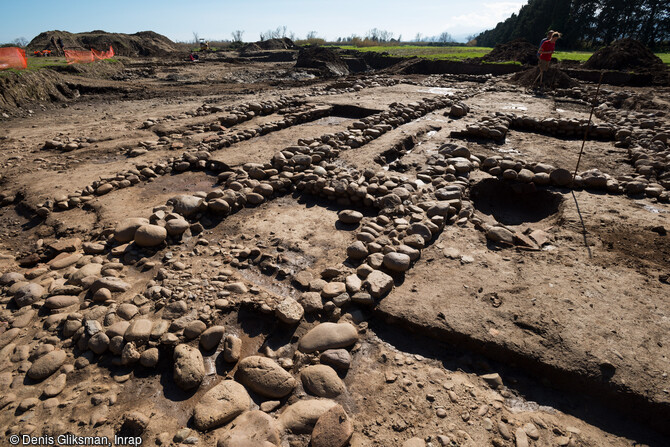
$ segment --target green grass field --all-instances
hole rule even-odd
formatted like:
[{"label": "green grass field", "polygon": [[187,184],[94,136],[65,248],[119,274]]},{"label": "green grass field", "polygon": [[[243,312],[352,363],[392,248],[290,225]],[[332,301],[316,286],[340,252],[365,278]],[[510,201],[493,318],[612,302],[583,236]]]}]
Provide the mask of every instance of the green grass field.
[{"label": "green grass field", "polygon": [[655,53],[658,57],[662,59],[662,61],[666,64],[670,64],[670,53]]},{"label": "green grass field", "polygon": [[[377,52],[381,53],[386,52],[391,56],[402,57],[420,57],[435,60],[445,60],[460,61],[470,58],[481,57],[490,52],[493,48],[485,47],[439,46],[425,46],[401,45],[399,46],[376,46],[366,47],[344,46],[338,46],[339,48],[364,52]],[[585,62],[594,52],[572,51],[558,51],[553,55],[559,60],[573,60]],[[670,64],[670,53],[655,53],[661,58],[665,64]]]},{"label": "green grass field", "polygon": [[67,63],[64,57],[28,57],[27,60],[28,64],[27,69],[31,70],[35,70],[43,68],[49,68],[59,66],[66,66]]},{"label": "green grass field", "polygon": [[376,46],[366,47],[344,46],[339,46],[339,48],[364,52],[387,52],[390,56],[403,57],[419,57],[436,60],[447,60],[460,61],[470,58],[481,57],[489,52],[492,48],[480,47],[446,47],[401,45],[403,46]]}]

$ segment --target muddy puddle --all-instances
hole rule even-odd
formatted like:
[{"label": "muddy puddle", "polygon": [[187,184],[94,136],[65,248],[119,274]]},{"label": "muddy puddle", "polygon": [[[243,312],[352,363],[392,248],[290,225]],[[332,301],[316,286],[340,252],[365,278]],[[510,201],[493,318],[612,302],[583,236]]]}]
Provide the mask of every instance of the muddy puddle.
[{"label": "muddy puddle", "polygon": [[433,88],[418,90],[419,93],[429,93],[437,95],[452,96],[456,94],[459,90],[459,89],[443,87],[433,87]]}]

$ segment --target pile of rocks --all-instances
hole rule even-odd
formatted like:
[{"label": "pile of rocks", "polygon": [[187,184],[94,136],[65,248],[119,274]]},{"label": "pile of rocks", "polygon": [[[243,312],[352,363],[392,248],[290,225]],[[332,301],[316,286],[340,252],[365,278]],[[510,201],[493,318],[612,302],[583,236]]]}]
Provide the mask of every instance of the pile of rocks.
[{"label": "pile of rocks", "polygon": [[451,143],[447,143],[440,146],[437,154],[429,156],[424,169],[418,171],[417,178],[427,184],[432,184],[438,190],[445,187],[446,184],[457,181],[457,177],[468,177],[469,173],[479,168],[481,161],[479,157],[472,155],[466,147],[458,144]]},{"label": "pile of rocks", "polygon": [[[156,125],[164,122],[195,117],[196,116],[204,116],[216,113],[226,112],[230,115],[246,116],[248,112],[253,112],[253,117],[258,113],[268,114],[276,112],[289,105],[295,104],[296,99],[292,97],[281,96],[279,99],[267,101],[247,103],[225,107],[209,104],[204,104],[194,111],[188,111],[178,116],[168,115],[162,118],[156,118],[150,119],[142,123],[141,128],[148,129]],[[245,120],[243,118],[240,122]]]},{"label": "pile of rocks", "polygon": [[[73,259],[84,264],[61,279],[71,295],[50,296],[41,304],[44,292],[37,283],[10,291],[18,303],[31,302],[31,306],[48,309],[45,324],[52,333],[62,325],[63,347],[76,346],[83,354],[76,359],[75,367],[83,367],[96,356],[111,355],[114,364],[154,369],[161,359],[172,359],[174,383],[185,390],[196,390],[203,382],[206,371],[203,355],[221,348],[226,363],[239,363],[235,379],[220,382],[206,392],[192,411],[195,429],[206,431],[235,420],[234,427],[219,438],[219,445],[230,446],[242,440],[277,444],[283,432],[311,434],[311,445],[345,445],[352,433],[352,427],[343,408],[331,400],[345,393],[347,389],[337,374],[345,374],[352,357],[343,349],[354,344],[358,336],[355,327],[345,322],[319,324],[300,338],[294,358],[286,357],[287,350],[278,351],[270,357],[255,355],[240,359],[241,341],[222,326],[213,323],[217,313],[230,309],[232,296],[244,296],[249,290],[243,283],[235,282],[225,269],[208,282],[208,287],[223,286],[221,293],[211,297],[215,311],[208,304],[190,311],[185,299],[187,291],[175,285],[184,282],[165,269],[160,269],[155,280],[148,283],[144,295],[137,295],[130,301],[120,299],[132,286],[121,279],[124,264],[105,261],[100,255],[107,254],[140,267],[154,267],[148,258],[156,249],[172,243],[187,232],[197,233],[198,221],[207,213],[225,215],[255,200],[253,194],[273,196],[267,186],[278,185],[288,187],[303,180],[299,176],[326,167],[325,159],[332,155],[314,141],[302,140],[280,171],[273,164],[248,164],[237,170],[224,172],[219,176],[226,189],[190,196],[174,196],[165,206],[157,207],[149,219],[128,219],[119,223],[107,243],[86,243],[84,249],[90,263],[81,261],[85,256],[71,254],[57,259],[57,267],[72,265]],[[367,172],[361,176],[361,183],[372,202],[384,214],[364,220],[362,214],[352,210],[340,213],[340,221],[346,225],[361,225],[355,246],[347,248],[347,254],[359,264],[354,272],[339,267],[322,271],[323,280],[306,280],[308,290],[296,301],[290,298],[265,304],[261,309],[273,313],[284,324],[295,325],[301,321],[305,312],[327,313],[331,319],[338,319],[347,304],[371,305],[393,289],[393,275],[403,274],[420,255],[420,251],[459,210],[462,183],[452,186],[445,184],[445,173],[438,170],[429,178],[443,188],[434,195],[445,200],[419,200],[421,195],[415,184],[399,177]],[[65,374],[72,370],[66,352],[58,350],[40,356],[28,370],[33,380],[42,380],[60,371]],[[261,410],[271,411],[281,404],[276,401],[302,390],[317,398],[292,399],[276,418],[262,411],[251,410],[249,391],[269,400],[261,405]],[[445,146],[440,152],[440,161],[464,158],[463,147]],[[353,174],[345,170],[330,169],[333,180],[344,180]],[[9,285],[22,278],[12,274],[2,279]],[[295,276],[296,282],[305,281],[305,274]],[[246,249],[231,252],[239,258]],[[69,280],[80,282],[77,291]],[[300,159],[308,151],[310,159]],[[49,294],[65,290],[54,288]]]},{"label": "pile of rocks", "polygon": [[670,132],[670,126],[664,118],[666,113],[662,111],[646,112],[648,113],[621,110],[608,106],[607,102],[595,108],[595,115],[604,120],[606,120],[618,127],[616,138],[619,144],[626,147],[630,146],[635,143],[647,148],[657,145],[656,141],[661,141],[664,145],[656,149],[663,150],[667,139],[666,135]]},{"label": "pile of rocks", "polygon": [[98,139],[93,137],[87,138],[79,137],[81,138],[70,138],[66,136],[59,136],[45,141],[42,149],[47,150],[58,150],[62,152],[70,152],[74,150],[89,147],[90,144],[98,142]]},{"label": "pile of rocks", "polygon": [[510,126],[511,120],[510,116],[500,112],[496,112],[494,116],[482,116],[477,123],[469,124],[466,127],[465,131],[452,131],[450,136],[457,138],[466,138],[489,139],[499,142],[503,142],[504,141]]},{"label": "pile of rocks", "polygon": [[[584,119],[564,119],[548,118],[540,119],[528,116],[519,116],[511,114],[510,128],[516,130],[536,132],[560,138],[583,138],[590,121]],[[616,127],[607,123],[591,124],[588,135],[589,139],[595,139],[607,141],[614,139],[617,131]]]},{"label": "pile of rocks", "polygon": [[656,134],[654,141],[656,143],[653,147],[649,148],[638,147],[629,149],[629,156],[637,173],[650,183],[650,186],[661,192],[664,190],[670,191],[670,150],[668,150],[668,140],[670,137],[670,133]]},{"label": "pile of rocks", "polygon": [[[277,445],[285,433],[309,435],[313,446],[345,446],[354,431],[345,409],[334,400],[347,398],[348,389],[342,379],[349,369],[360,333],[366,327],[359,307],[374,306],[421,256],[421,252],[449,224],[464,224],[471,219],[493,244],[537,249],[547,242],[547,235],[540,231],[519,234],[501,224],[489,225],[473,217],[473,206],[467,199],[470,173],[477,168],[518,184],[596,189],[617,193],[642,193],[666,201],[669,195],[648,178],[667,179],[667,151],[634,149],[630,153],[640,176],[612,177],[597,170],[584,171],[574,179],[569,171],[540,163],[531,163],[502,156],[488,157],[474,155],[463,145],[444,143],[414,178],[379,171],[353,169],[335,160],[342,151],[361,147],[397,127],[439,109],[448,108],[452,117],[469,112],[465,103],[433,98],[410,104],[392,104],[388,110],[352,123],[346,131],[303,139],[275,154],[268,163],[247,163],[234,169],[212,159],[206,145],[153,165],[140,164],[124,173],[95,182],[83,191],[45,203],[40,209],[70,209],[108,192],[173,172],[204,169],[217,175],[219,186],[208,192],[178,195],[153,209],[151,216],[125,219],[100,234],[91,235],[94,241],[62,240],[39,248],[22,263],[31,270],[3,274],[0,281],[4,303],[11,301],[15,309],[2,307],[0,317],[11,328],[0,334],[0,358],[20,359],[17,370],[35,384],[53,379],[43,394],[50,399],[60,395],[71,372],[103,359],[111,365],[150,371],[167,364],[176,386],[191,393],[205,386],[192,410],[193,428],[204,433],[234,422],[218,439],[218,446]],[[194,273],[183,263],[190,256],[173,254],[206,227],[245,207],[257,206],[296,189],[353,208],[340,211],[337,224],[353,230],[355,241],[346,248],[347,262],[321,270],[319,279],[305,270],[294,275],[282,257],[258,246],[212,244],[200,235],[191,255],[208,254],[216,274]],[[299,328],[294,339],[273,350],[267,346],[249,356],[247,342],[221,319],[242,305],[275,317],[279,325]],[[190,132],[217,131],[219,139],[207,141],[217,148],[330,113],[330,109],[287,104],[281,111],[286,119],[251,130],[227,134],[225,127],[247,120],[250,113],[266,113],[250,102],[247,112],[239,107],[211,126],[190,126]],[[256,268],[279,279],[291,277],[300,295],[278,297],[242,281],[233,269]],[[504,135],[521,117],[503,113],[483,120],[480,127]],[[236,372],[223,380],[205,381],[212,356],[220,353],[225,365]],[[148,424],[145,416],[130,413],[123,424],[141,432]],[[189,428],[172,438],[160,437],[160,445],[191,440]],[[130,265],[153,276],[146,284],[134,283]],[[537,438],[532,426],[517,432],[517,439]],[[15,405],[15,395],[3,397],[0,405]],[[169,136],[163,134],[157,144],[172,144]],[[360,208],[375,211],[375,217],[365,217]],[[426,445],[422,439],[412,439],[406,445]],[[94,425],[107,423],[104,417],[94,417]],[[255,410],[250,395],[263,402]],[[42,327],[36,336],[25,328]],[[17,403],[23,409],[38,400]],[[115,376],[116,381],[128,380],[128,376]]]},{"label": "pile of rocks", "polygon": [[[79,191],[69,194],[60,194],[36,207],[39,216],[44,217],[52,210],[67,210],[78,206],[89,201],[94,197],[106,194],[116,189],[125,188],[143,181],[150,181],[159,176],[174,172],[181,172],[191,169],[208,169],[216,173],[228,168],[222,163],[206,163],[210,156],[209,151],[183,152],[181,159],[172,158],[154,165],[138,164],[135,168],[108,178],[104,178]],[[422,102],[405,105],[393,103],[389,111],[376,114],[353,123],[347,132],[341,132],[335,135],[328,134],[321,137],[321,141],[334,148],[347,149],[363,145],[395,127],[415,119],[437,109],[453,105],[453,101],[446,99],[426,99]],[[214,149],[229,147],[231,144],[304,122],[327,116],[332,112],[332,106],[312,107],[307,110],[285,116],[283,120],[260,127],[256,130],[250,129],[227,135],[218,135],[208,141]],[[255,113],[254,109],[261,107],[260,111],[277,107],[277,103],[270,102],[244,106],[249,108],[249,113]],[[273,158],[273,163],[283,164],[281,152]],[[229,114],[236,119],[246,119],[246,114]],[[282,107],[288,107],[293,101],[285,98]],[[338,156],[336,151],[328,156]],[[167,144],[169,139],[162,135]],[[292,155],[289,148],[286,152]]]},{"label": "pile of rocks", "polygon": [[[357,328],[348,322],[317,324],[300,338],[295,353],[290,345],[272,358],[258,355],[241,358],[242,340],[222,326],[211,323],[211,314],[205,307],[196,315],[189,311],[185,301],[175,299],[159,307],[157,298],[167,298],[159,292],[147,298],[138,295],[130,302],[116,302],[131,286],[115,276],[98,276],[107,271],[121,272],[123,265],[111,265],[92,258],[81,266],[69,268],[63,276],[59,272],[68,267],[51,265],[51,270],[38,276],[6,272],[0,279],[3,294],[10,295],[18,309],[7,318],[11,327],[0,336],[0,347],[3,357],[22,358],[22,371],[33,384],[50,380],[44,392],[46,397],[54,399],[64,390],[68,375],[102,356],[111,356],[112,364],[149,369],[156,368],[162,358],[171,359],[173,382],[185,391],[192,391],[200,387],[207,373],[203,356],[221,351],[224,361],[232,365],[238,364],[235,379],[220,381],[206,391],[192,410],[195,429],[202,431],[212,430],[235,420],[235,425],[221,435],[218,446],[234,446],[241,442],[264,441],[266,445],[278,445],[282,433],[311,433],[313,446],[344,446],[352,434],[353,428],[344,409],[332,399],[348,392],[340,377],[348,371],[351,357],[348,351],[358,340]],[[26,330],[39,322],[46,330],[38,345],[31,349],[25,340]],[[142,432],[147,424],[144,417],[128,415],[124,423]],[[284,322],[296,324],[288,305],[284,304],[276,310]],[[274,417],[268,414],[282,405],[278,400],[293,394],[297,395]],[[253,410],[249,391],[265,400],[260,410]],[[3,397],[3,406],[12,404],[18,397],[14,394]],[[84,250],[100,252],[100,248],[84,243]],[[75,346],[80,354],[73,358],[67,351]],[[20,405],[27,409],[32,406],[22,400]],[[129,424],[133,417],[144,423]],[[106,420],[97,418],[95,424],[104,424]],[[81,261],[84,256],[68,253]],[[216,306],[219,313],[225,308]]]},{"label": "pile of rocks", "polygon": [[[465,138],[491,139],[497,142],[503,142],[509,129],[535,132],[561,138],[574,138],[583,137],[589,124],[588,120],[547,118],[541,119],[524,115],[518,116],[512,113],[497,112],[494,116],[482,116],[477,123],[467,125],[465,131],[458,131],[450,133],[452,137]],[[614,139],[617,132],[617,127],[608,123],[602,123],[590,126],[588,138],[609,141]]]},{"label": "pile of rocks", "polygon": [[356,92],[360,91],[366,88],[384,87],[388,87],[396,85],[405,81],[400,79],[396,79],[381,75],[373,75],[354,79],[350,81],[336,81],[327,85],[324,87],[315,87],[312,89],[313,95],[317,96],[324,95],[333,95]]},{"label": "pile of rocks", "polygon": [[251,119],[257,116],[262,116],[271,114],[298,104],[295,100],[287,98],[283,98],[277,101],[271,101],[244,103],[228,110],[226,110],[227,114],[218,118],[218,121],[227,128]]},{"label": "pile of rocks", "polygon": [[624,193],[632,196],[645,195],[650,198],[655,198],[662,202],[670,201],[670,195],[664,186],[650,181],[642,176],[636,176],[622,175],[614,177],[595,169],[584,171],[573,178],[573,173],[563,168],[557,168],[551,165],[543,163],[528,163],[523,160],[500,156],[485,157],[480,165],[482,170],[501,179],[540,186],[553,186],[569,188],[577,190],[584,189],[605,191],[611,194],[619,194]]},{"label": "pile of rocks", "polygon": [[473,75],[475,74],[446,74],[441,76],[444,78],[442,79],[454,82],[467,82],[482,83],[482,84],[494,79],[493,75],[491,74]]},{"label": "pile of rocks", "polygon": [[[114,244],[110,247],[112,254],[123,257],[125,262],[144,266],[141,250],[149,250],[178,242],[181,236],[188,231],[197,233],[198,221],[206,214],[225,216],[245,206],[257,205],[274,196],[297,188],[344,204],[357,203],[381,210],[383,214],[365,224],[357,235],[357,242],[347,250],[347,255],[359,265],[355,273],[344,277],[339,282],[337,275],[328,275],[330,282],[313,288],[326,300],[325,308],[339,308],[351,301],[370,304],[387,294],[393,286],[392,275],[405,272],[420,255],[420,251],[443,227],[447,220],[467,219],[471,214],[472,206],[462,206],[461,195],[467,183],[455,181],[457,176],[465,176],[478,165],[479,159],[473,156],[462,146],[444,145],[429,171],[420,173],[431,188],[423,189],[423,180],[413,181],[370,171],[362,173],[328,164],[326,160],[336,156],[339,149],[346,150],[352,142],[352,137],[361,135],[363,145],[393,127],[389,122],[397,125],[439,107],[451,105],[451,101],[433,100],[406,106],[395,104],[390,113],[383,113],[352,124],[349,130],[336,139],[331,135],[312,140],[305,139],[275,155],[271,164],[246,164],[241,168],[219,174],[219,180],[225,187],[211,192],[171,198],[165,206],[156,208],[150,219],[133,218],[121,222],[114,232]],[[292,319],[283,314],[302,315],[295,306],[275,302],[284,319]],[[343,214],[341,220],[350,225],[363,218],[352,211]],[[422,199],[423,194],[432,192],[433,184],[438,188],[434,195]],[[323,303],[317,304],[312,300],[309,308],[324,308]],[[152,292],[151,296],[163,294]]]},{"label": "pile of rocks", "polygon": [[636,107],[643,106],[647,108],[653,108],[654,102],[650,100],[648,95],[641,95],[633,92],[622,90],[610,90],[602,86],[598,92],[598,96],[596,101],[596,88],[587,86],[578,86],[567,89],[556,89],[554,93],[556,97],[564,97],[581,100],[586,105],[591,105],[600,106],[606,103],[608,108],[624,109],[632,113]]},{"label": "pile of rocks", "polygon": [[547,233],[542,230],[536,230],[532,231],[529,229],[524,233],[513,229],[499,223],[493,225],[483,222],[479,219],[473,217],[473,223],[477,229],[485,234],[487,240],[500,247],[516,247],[528,250],[538,250],[544,245],[549,243],[549,237]]}]

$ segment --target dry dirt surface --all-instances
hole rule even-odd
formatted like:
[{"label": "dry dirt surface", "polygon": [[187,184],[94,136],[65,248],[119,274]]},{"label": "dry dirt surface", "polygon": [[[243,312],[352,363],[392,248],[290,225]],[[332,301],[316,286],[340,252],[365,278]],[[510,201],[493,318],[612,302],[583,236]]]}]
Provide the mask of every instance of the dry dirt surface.
[{"label": "dry dirt surface", "polygon": [[0,132],[0,444],[76,445],[85,437],[105,437],[108,445],[185,446],[597,446],[668,445],[670,412],[670,248],[669,89],[600,86],[587,84],[535,93],[503,76],[362,74],[326,80],[287,63],[260,63],[212,54],[193,64],[175,60],[125,60],[108,68],[43,76],[63,91],[58,95],[20,94],[20,81],[11,83],[14,100],[3,102]]}]

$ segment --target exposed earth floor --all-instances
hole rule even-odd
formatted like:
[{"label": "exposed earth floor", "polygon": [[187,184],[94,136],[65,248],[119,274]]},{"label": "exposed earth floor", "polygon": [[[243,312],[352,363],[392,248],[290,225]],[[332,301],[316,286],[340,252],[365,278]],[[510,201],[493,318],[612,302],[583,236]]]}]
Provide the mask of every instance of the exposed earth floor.
[{"label": "exposed earth floor", "polygon": [[[579,182],[557,180],[559,171],[575,172],[583,139],[569,130],[588,121],[596,85],[540,93],[511,83],[503,76],[476,83],[439,75],[358,75],[336,80],[316,78],[285,63],[230,63],[213,60],[197,64],[127,61],[111,75],[63,75],[81,89],[76,98],[6,109],[0,121],[0,274],[0,419],[2,446],[14,435],[140,436],[144,445],[415,446],[593,446],[668,445],[670,412],[670,245],[668,88],[601,86],[593,121],[603,132],[587,137],[579,164]],[[305,348],[310,330],[327,322],[341,323],[336,342]],[[243,383],[243,390],[213,399],[210,390],[224,382]],[[261,356],[273,364],[257,378],[243,359]],[[314,365],[336,365],[337,376],[308,377]],[[195,386],[185,386],[178,365],[200,376]],[[144,218],[124,240],[121,226],[131,218]],[[217,422],[202,427],[202,412],[211,407]],[[522,115],[546,124],[537,131],[521,121]],[[250,421],[237,415],[259,409],[266,414]],[[230,436],[247,429],[241,438],[258,444],[236,444]],[[198,203],[177,209],[177,195]],[[141,224],[150,227],[145,242],[135,233]],[[569,124],[561,135],[546,120]],[[488,138],[476,128],[499,129]],[[182,344],[197,353],[180,356]],[[185,222],[179,233],[169,223]]]}]

